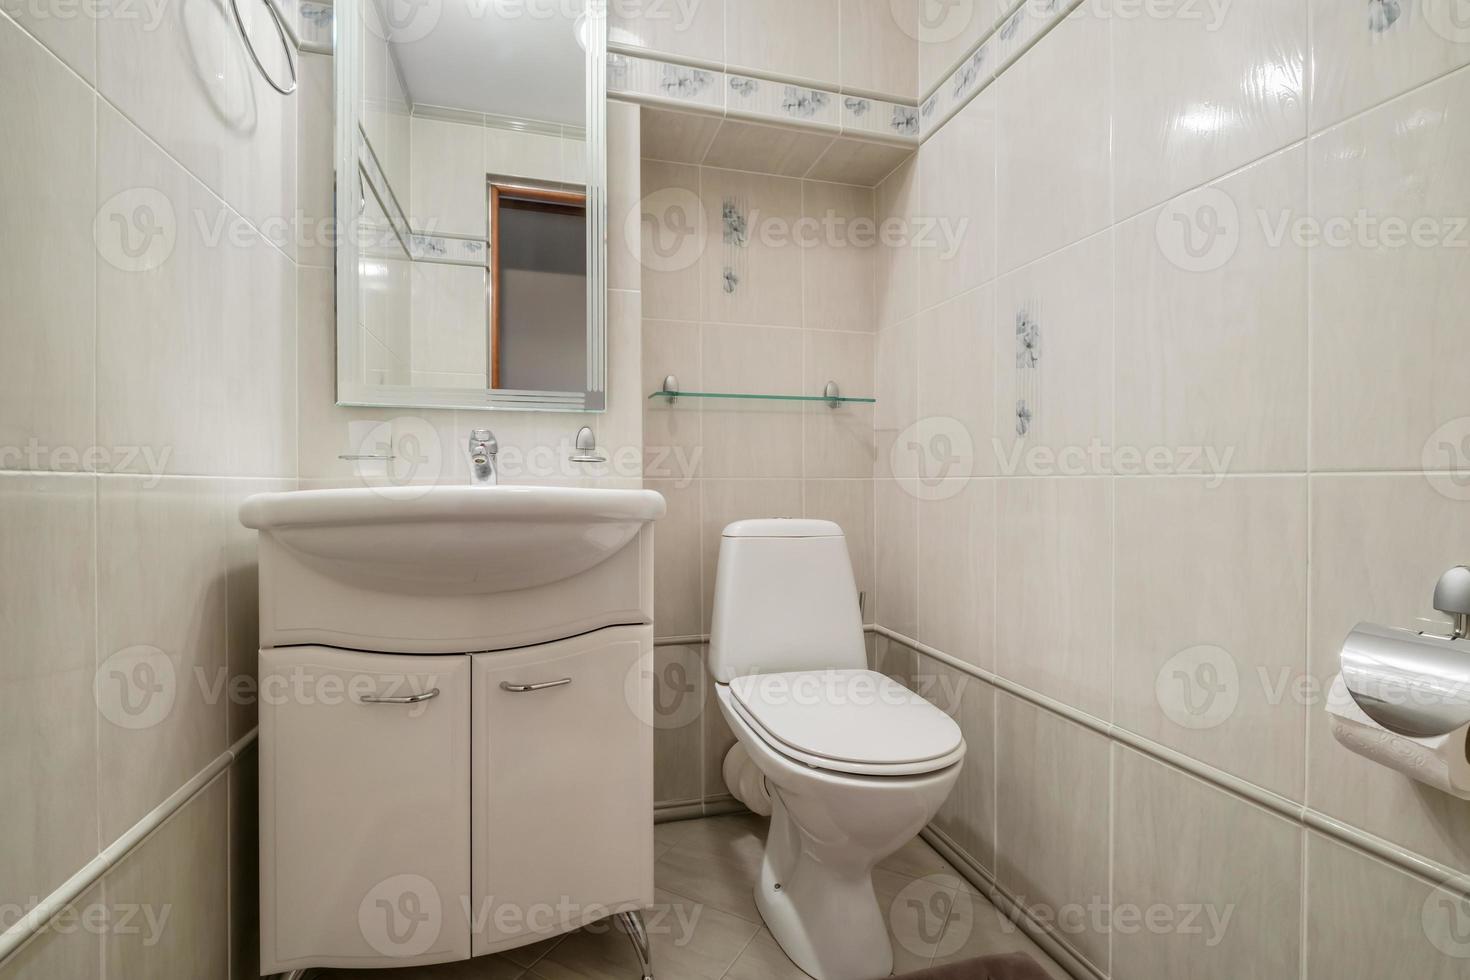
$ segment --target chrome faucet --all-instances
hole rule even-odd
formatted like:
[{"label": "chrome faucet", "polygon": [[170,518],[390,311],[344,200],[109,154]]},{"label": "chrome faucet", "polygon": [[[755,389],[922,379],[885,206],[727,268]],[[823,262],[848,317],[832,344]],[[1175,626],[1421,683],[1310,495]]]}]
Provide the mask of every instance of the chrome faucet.
[{"label": "chrome faucet", "polygon": [[469,452],[471,464],[471,482],[472,486],[492,487],[497,485],[497,471],[496,462],[498,454],[498,443],[493,433],[487,429],[476,429],[471,432],[469,442]]}]

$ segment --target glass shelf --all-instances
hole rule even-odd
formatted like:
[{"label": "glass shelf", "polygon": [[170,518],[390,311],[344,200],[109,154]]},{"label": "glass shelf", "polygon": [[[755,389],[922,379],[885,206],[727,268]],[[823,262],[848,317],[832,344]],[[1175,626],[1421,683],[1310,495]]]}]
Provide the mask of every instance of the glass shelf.
[{"label": "glass shelf", "polygon": [[681,398],[796,402],[826,403],[834,407],[843,404],[876,404],[876,398],[849,397],[845,396],[757,394],[701,392],[659,390],[649,395],[649,400],[663,398],[671,402]]}]

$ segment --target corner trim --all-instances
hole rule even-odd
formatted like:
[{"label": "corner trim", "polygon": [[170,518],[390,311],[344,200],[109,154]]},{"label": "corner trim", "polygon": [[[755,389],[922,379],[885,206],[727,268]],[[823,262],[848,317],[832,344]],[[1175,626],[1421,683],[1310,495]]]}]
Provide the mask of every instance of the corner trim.
[{"label": "corner trim", "polygon": [[45,928],[51,920],[89,890],[130,853],[234,764],[256,742],[259,728],[252,730],[179,788],[23,916],[0,936],[0,966]]},{"label": "corner trim", "polygon": [[1204,782],[1371,857],[1377,858],[1438,888],[1470,899],[1470,875],[1282,796],[1264,788],[1029,689],[992,672],[963,661],[884,626],[872,626],[870,631],[1039,707]]}]

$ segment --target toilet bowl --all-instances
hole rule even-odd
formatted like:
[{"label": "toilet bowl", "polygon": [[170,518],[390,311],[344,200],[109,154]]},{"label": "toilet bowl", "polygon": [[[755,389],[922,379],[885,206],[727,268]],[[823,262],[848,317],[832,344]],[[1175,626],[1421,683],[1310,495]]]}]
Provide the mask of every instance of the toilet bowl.
[{"label": "toilet bowl", "polygon": [[770,788],[774,810],[755,900],[766,925],[792,961],[817,980],[872,980],[890,975],[894,959],[886,919],[871,883],[873,868],[915,836],[941,808],[957,779],[966,748],[959,728],[946,714],[895,681],[868,670],[856,590],[842,532],[827,521],[742,521],[727,528],[722,539],[709,657],[720,710]]}]

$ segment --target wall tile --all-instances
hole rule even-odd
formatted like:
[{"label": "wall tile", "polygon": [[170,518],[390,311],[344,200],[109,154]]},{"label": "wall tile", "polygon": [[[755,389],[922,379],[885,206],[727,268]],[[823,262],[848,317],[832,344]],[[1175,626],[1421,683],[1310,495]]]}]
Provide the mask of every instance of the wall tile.
[{"label": "wall tile", "polygon": [[917,96],[919,54],[917,5],[892,3],[888,0],[840,0],[840,83],[845,91],[859,91],[911,98]]},{"label": "wall tile", "polygon": [[[123,16],[125,0],[107,0],[97,21],[98,89],[101,95],[209,188],[293,257],[296,251],[290,225],[297,208],[297,167],[285,164],[297,157],[297,97],[282,97],[267,85],[247,56],[228,4],[217,2],[166,6],[161,24],[149,17]],[[240,9],[267,69],[281,79],[290,75],[264,6],[244,4]],[[156,186],[136,182],[121,187]]]},{"label": "wall tile", "polygon": [[641,198],[642,117],[647,112],[636,105],[610,100],[607,104],[608,128],[607,191],[608,195],[608,266],[609,288],[641,291]]},{"label": "wall tile", "polygon": [[98,262],[98,438],[102,445],[144,447],[127,470],[196,475],[295,475],[295,270],[287,257],[240,224],[240,218],[162,153],[126,119],[99,103],[99,200],[136,200],[164,216],[171,210],[175,218],[172,237],[165,230],[157,267],[136,267],[123,260]]},{"label": "wall tile", "polygon": [[[1302,471],[1306,463],[1306,253],[1288,240],[1273,245],[1270,229],[1305,213],[1304,150],[1297,147],[1122,225],[1117,229],[1116,312],[1117,334],[1117,440],[1146,454],[1159,446],[1176,451],[1188,447],[1212,450],[1230,472]],[[1202,254],[1181,250],[1181,226],[1193,244],[1209,246]],[[1225,222],[1218,238],[1207,231],[1216,218]],[[1199,456],[1191,472],[1205,472],[1209,457]]]},{"label": "wall tile", "polygon": [[726,5],[726,60],[731,69],[763,72],[831,85],[839,77],[839,0],[805,0],[797,5],[785,0],[740,0]]},{"label": "wall tile", "polygon": [[25,907],[48,895],[98,851],[96,756],[97,709],[93,696],[95,661],[95,534],[96,478],[85,476],[0,475],[0,622],[5,623],[5,656],[0,668],[0,785],[8,786],[0,820],[9,829],[0,846],[0,867],[5,868],[0,903]]},{"label": "wall tile", "polygon": [[119,685],[99,706],[101,840],[112,841],[227,748],[226,576],[225,572],[226,522],[233,519],[231,487],[222,481],[171,478],[153,487],[147,477],[102,477],[98,509],[98,670]]},{"label": "wall tile", "polygon": [[1283,4],[1274,0],[1245,0],[1226,6],[1163,5],[1159,14],[1115,17],[1112,26],[1114,78],[1114,153],[1115,206],[1119,217],[1130,216],[1306,137],[1305,77],[1307,50],[1307,15],[1302,3]]},{"label": "wall tile", "polygon": [[335,267],[335,251],[332,234],[336,211],[335,192],[335,114],[334,59],[330,56],[304,53],[300,56],[297,125],[299,203],[302,235],[298,244],[297,260],[300,264],[326,268]]},{"label": "wall tile", "polygon": [[1311,125],[1313,133],[1427,82],[1459,66],[1470,64],[1470,27],[1453,0],[1373,0],[1366,14],[1360,7],[1327,0],[1309,0],[1312,38]]},{"label": "wall tile", "polygon": [[651,319],[696,321],[702,318],[701,287],[702,259],[713,247],[708,240],[709,234],[718,234],[723,224],[706,225],[704,207],[700,196],[701,172],[697,167],[644,160],[642,167],[642,268],[641,287],[644,294],[644,313]]},{"label": "wall tile", "polygon": [[1433,588],[1444,570],[1462,562],[1470,551],[1470,497],[1461,485],[1435,484],[1420,476],[1320,476],[1312,478],[1312,532],[1310,670],[1318,685],[1309,718],[1307,803],[1313,808],[1453,867],[1470,871],[1470,802],[1459,801],[1348,751],[1335,741],[1322,703],[1333,676],[1339,672],[1341,643],[1360,621],[1422,629],[1418,619],[1445,620],[1432,607]]},{"label": "wall tile", "polygon": [[[485,174],[543,180],[585,182],[585,162],[579,166],[580,174],[569,171],[567,157],[573,155],[567,151],[568,141],[556,135],[503,129],[488,126],[483,129],[483,170],[477,182],[481,197],[477,210],[482,214],[486,211],[483,201]],[[415,172],[422,161],[416,144],[415,149]],[[468,205],[470,196],[467,182],[465,197]],[[420,180],[416,172],[413,180]],[[584,148],[578,156],[586,154]]]},{"label": "wall tile", "polygon": [[1095,15],[1096,0],[1092,0],[1049,33],[1027,55],[1001,75],[996,87],[999,119],[998,183],[1006,191],[998,197],[999,268],[1005,272],[1081,239],[1107,226],[1112,219],[1110,177],[1109,19]]},{"label": "wall tile", "polygon": [[1457,980],[1465,975],[1470,948],[1465,940],[1464,923],[1470,920],[1470,906],[1465,900],[1364,854],[1315,833],[1308,832],[1306,980],[1348,977],[1404,976],[1432,980]]},{"label": "wall tile", "polygon": [[[641,155],[644,160],[692,164],[703,164],[710,145],[721,127],[723,121],[722,116],[646,107],[641,107]],[[610,102],[610,106],[620,103]]]},{"label": "wall tile", "polygon": [[611,5],[609,11],[609,43],[615,47],[639,49],[713,63],[723,63],[725,53],[725,0],[701,0],[691,4],[639,4]]},{"label": "wall tile", "polygon": [[55,926],[43,931],[23,946],[0,966],[0,980],[54,980],[65,977],[69,980],[101,980],[101,961],[102,937],[82,927],[80,917],[103,902],[103,887],[99,884],[84,894],[55,920],[69,932]]},{"label": "wall tile", "polygon": [[928,309],[994,279],[997,261],[995,160],[997,152],[996,95],[992,87],[973,100],[926,142],[919,151],[920,215],[924,223],[914,229],[917,234],[929,230],[919,250],[921,308]]},{"label": "wall tile", "polygon": [[945,0],[918,0],[916,23],[918,29],[920,72],[920,95],[926,94],[948,78],[950,74],[995,25],[1010,4],[1001,0],[975,0],[971,3],[952,3]]},{"label": "wall tile", "polygon": [[484,238],[487,234],[486,147],[494,132],[481,127],[415,116],[411,122],[412,157],[409,198],[405,203],[412,228],[419,231]]},{"label": "wall tile", "polygon": [[966,742],[966,753],[956,785],[934,819],[933,825],[950,838],[982,867],[993,872],[996,867],[996,690],[984,682],[924,657],[919,657],[915,688],[951,715],[960,727]]},{"label": "wall tile", "polygon": [[875,271],[881,256],[873,232],[875,217],[875,193],[871,188],[813,181],[803,181],[803,218],[814,241],[803,249],[803,325],[810,329],[874,332],[878,327],[875,309]]},{"label": "wall tile", "polygon": [[764,175],[712,169],[702,169],[700,196],[704,207],[704,225],[709,237],[699,268],[707,322],[796,326],[802,325],[802,289],[801,251],[788,235],[773,233],[779,228],[792,229],[802,214],[800,181]]},{"label": "wall tile", "polygon": [[988,287],[965,294],[918,317],[918,422],[916,443],[903,448],[916,458],[916,475],[927,488],[939,480],[995,474],[997,461],[990,436],[995,427],[994,363],[997,338],[995,330],[994,288]]},{"label": "wall tile", "polygon": [[[704,449],[702,471],[711,478],[798,477],[802,475],[802,412],[799,403],[723,400],[701,405]],[[706,324],[701,331],[701,376],[711,391],[753,394],[788,394],[802,390],[802,331],[777,328]]]},{"label": "wall tile", "polygon": [[60,0],[0,0],[0,11],[6,14],[43,44],[47,49],[90,84],[96,84],[96,17],[88,15],[76,6]]},{"label": "wall tile", "polygon": [[882,330],[878,336],[876,364],[881,365],[875,381],[875,476],[918,477],[925,460],[924,448],[918,441],[917,425],[919,418],[918,390],[919,318]]},{"label": "wall tile", "polygon": [[989,670],[994,667],[995,591],[995,531],[996,481],[954,479],[924,485],[917,508],[918,640],[963,661]]},{"label": "wall tile", "polygon": [[[1115,814],[1112,975],[1145,978],[1198,976],[1279,980],[1299,974],[1303,833],[1296,825],[1117,744],[1113,749]],[[1146,925],[1148,909],[1162,907],[1172,911],[1165,929]]]},{"label": "wall tile", "polygon": [[865,618],[869,623],[875,620],[876,587],[875,582],[875,491],[873,481],[866,479],[849,479],[833,480],[808,479],[803,482],[805,518],[827,520],[838,524],[844,532],[858,589],[866,595]]},{"label": "wall tile", "polygon": [[1307,490],[1305,477],[1226,479],[1217,486],[1207,479],[1121,479],[1115,484],[1117,594],[1115,720],[1132,731],[1297,801],[1303,799],[1305,768],[1302,734],[1307,709],[1298,692],[1305,673]]},{"label": "wall tile", "polygon": [[[8,94],[0,104],[0,131],[7,133],[0,150],[0,239],[7,257],[0,265],[0,294],[5,297],[5,314],[0,319],[0,404],[0,469],[82,469],[81,457],[96,441],[91,392],[94,380],[97,246],[93,242],[93,222],[97,219],[95,167],[94,98],[89,89],[8,19],[0,19],[0,89]],[[44,17],[38,23],[61,24]]]},{"label": "wall tile", "polygon": [[833,134],[789,127],[785,128],[728,119],[722,123],[707,152],[705,162],[709,166],[792,177],[804,177],[821,158],[834,140]]},{"label": "wall tile", "polygon": [[656,631],[659,636],[690,636],[702,633],[701,534],[700,488],[698,483],[684,484],[678,481],[645,480],[645,487],[663,494],[668,504],[668,513],[655,529],[655,585]]},{"label": "wall tile", "polygon": [[[881,242],[876,280],[878,319],[878,327],[888,327],[909,319],[919,312],[919,253],[914,241],[913,231],[919,211],[919,165],[916,155],[904,162],[877,187],[877,216],[880,229],[885,229]],[[888,233],[891,227],[897,234]]]},{"label": "wall tile", "polygon": [[[1458,449],[1446,457],[1440,442],[1456,443],[1470,428],[1470,394],[1453,367],[1470,356],[1470,336],[1462,327],[1461,313],[1470,305],[1470,278],[1463,274],[1470,242],[1470,173],[1448,162],[1467,158],[1470,145],[1470,72],[1460,72],[1314,138],[1310,152],[1315,220],[1341,234],[1365,212],[1374,221],[1340,241],[1311,250],[1313,467],[1331,469],[1382,469],[1453,468],[1463,461]],[[1427,232],[1420,245],[1404,233],[1394,240],[1392,221]],[[1447,440],[1432,438],[1446,423],[1451,426]]]},{"label": "wall tile", "polygon": [[877,622],[906,636],[915,637],[918,631],[918,504],[919,490],[917,481],[910,479],[879,479],[875,488],[877,532]]},{"label": "wall tile", "polygon": [[[671,401],[661,398],[643,400],[643,439],[645,454],[645,476],[662,479],[689,478],[703,475],[702,403],[688,399]],[[672,374],[684,391],[707,391],[702,370],[702,332],[699,324],[645,319],[642,332],[642,380],[640,395],[661,390],[666,378]]]},{"label": "wall tile", "polygon": [[706,678],[703,645],[657,647],[654,652],[655,724],[654,743],[655,799],[661,802],[680,802],[699,801],[703,795],[703,755],[702,734]]},{"label": "wall tile", "polygon": [[1061,911],[1075,906],[1087,909],[1105,906],[1110,895],[1111,786],[1110,741],[1027,702],[999,693],[996,731],[997,877],[1002,887],[1028,907],[1042,910],[1063,940],[1106,975],[1109,946],[1108,922]]},{"label": "wall tile", "polygon": [[1111,625],[1113,604],[1112,535],[1113,489],[1109,479],[1002,479],[998,488],[996,529],[997,605],[996,671],[1009,679],[1104,719],[1111,717],[1112,674]]},{"label": "wall tile", "polygon": [[[843,404],[834,408],[824,403],[805,403],[800,407],[804,432],[803,455],[803,475],[809,478],[871,478],[874,464],[874,406],[861,404]],[[870,397],[873,390],[875,338],[872,334],[803,331],[804,378],[800,390],[805,395],[822,395],[828,381],[836,381],[843,396]]]},{"label": "wall tile", "polygon": [[151,938],[146,928],[127,934],[110,934],[106,937],[104,960],[107,977],[229,977],[229,903],[228,779],[222,775],[110,872],[106,879],[107,902],[115,907],[132,906],[171,911],[162,935]]},{"label": "wall tile", "polygon": [[[1093,456],[1092,447],[1114,447],[1113,428],[1113,235],[1106,231],[1004,277],[998,284],[996,306],[995,429],[997,472],[1018,476],[1048,466],[1054,472],[1099,474],[1111,471],[1107,460]],[[1025,435],[1019,431],[1024,418]]]}]

